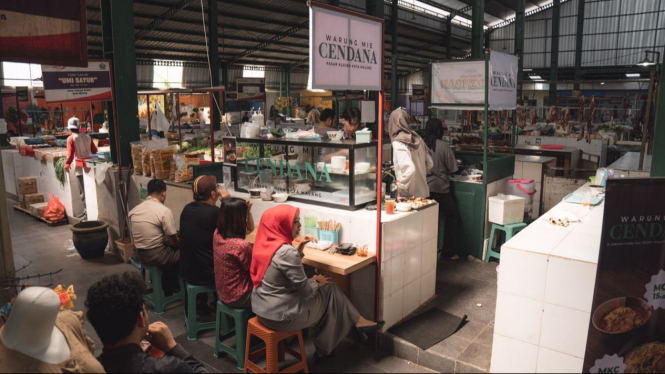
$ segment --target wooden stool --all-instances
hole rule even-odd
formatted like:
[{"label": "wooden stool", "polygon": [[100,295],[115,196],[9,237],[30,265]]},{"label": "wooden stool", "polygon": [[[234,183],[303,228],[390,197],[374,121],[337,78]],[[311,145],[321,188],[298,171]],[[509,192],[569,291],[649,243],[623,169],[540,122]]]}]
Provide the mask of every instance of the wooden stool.
[{"label": "wooden stool", "polygon": [[[302,331],[286,332],[279,332],[273,331],[263,326],[256,316],[249,320],[246,343],[245,373],[251,371],[254,373],[295,373],[301,371],[309,374]],[[285,351],[300,361],[296,364],[279,372],[279,363],[285,361]],[[283,341],[293,336],[297,336],[300,347],[300,354],[296,353],[285,345]],[[252,335],[265,342],[265,348],[259,350],[255,352],[250,352],[250,343]],[[266,369],[261,368],[253,362],[258,359],[266,357]]]},{"label": "wooden stool", "polygon": [[193,341],[197,340],[197,335],[199,331],[213,329],[216,327],[216,322],[201,323],[197,322],[197,316],[196,312],[197,304],[197,297],[199,294],[216,293],[216,289],[215,286],[199,286],[187,284],[186,286],[187,294],[187,301],[185,307],[185,322],[188,333],[188,340]]},{"label": "wooden stool", "polygon": [[491,257],[495,258],[500,259],[500,254],[499,247],[492,248],[494,241],[495,233],[497,230],[505,232],[506,236],[506,242],[510,240],[514,235],[523,230],[528,226],[524,223],[517,223],[503,226],[497,224],[493,224],[486,257],[484,261],[489,262]]}]

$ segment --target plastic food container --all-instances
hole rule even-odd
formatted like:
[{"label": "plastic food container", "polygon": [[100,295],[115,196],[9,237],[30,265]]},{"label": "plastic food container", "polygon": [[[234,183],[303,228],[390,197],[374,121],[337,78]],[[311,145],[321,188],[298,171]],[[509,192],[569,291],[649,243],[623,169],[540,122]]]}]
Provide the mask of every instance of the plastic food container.
[{"label": "plastic food container", "polygon": [[507,193],[509,195],[525,198],[527,206],[533,204],[534,198],[536,192],[536,185],[534,180],[516,179],[518,180],[508,180],[508,184]]},{"label": "plastic food container", "polygon": [[524,218],[526,199],[522,197],[507,195],[502,198],[497,196],[497,197],[489,197],[489,222],[500,225],[508,225],[523,222]]}]

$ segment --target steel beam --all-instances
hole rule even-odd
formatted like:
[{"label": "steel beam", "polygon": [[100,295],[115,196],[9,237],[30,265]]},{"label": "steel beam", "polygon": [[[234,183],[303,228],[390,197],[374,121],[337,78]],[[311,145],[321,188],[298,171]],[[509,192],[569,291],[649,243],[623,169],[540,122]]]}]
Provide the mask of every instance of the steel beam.
[{"label": "steel beam", "polygon": [[228,63],[232,64],[250,55],[260,51],[276,42],[281,40],[287,37],[291,34],[294,34],[303,30],[309,27],[309,20],[299,26],[292,28],[282,35],[275,36],[268,40],[248,49],[233,59]]},{"label": "steel beam", "polygon": [[138,121],[138,109],[136,103],[137,84],[135,43],[126,41],[133,41],[135,37],[134,30],[134,24],[133,3],[128,1],[110,1],[113,36],[114,88],[114,96],[118,117],[116,123],[121,124],[118,128],[120,148],[119,163],[123,166],[127,166],[132,162],[130,143],[140,140]]},{"label": "steel beam", "polygon": [[476,59],[480,59],[484,56],[483,51],[483,42],[484,24],[485,26],[484,17],[484,7],[485,3],[484,0],[473,0],[472,16],[473,20],[472,27],[472,46],[471,50],[472,58]]},{"label": "steel beam", "polygon": [[517,92],[518,100],[522,98],[523,73],[524,57],[524,52],[525,8],[525,0],[517,0],[516,5],[515,44],[515,53],[518,57],[518,88]]},{"label": "steel beam", "polygon": [[[385,2],[382,0],[366,0],[366,14],[380,19],[385,20]],[[379,108],[383,107],[383,103],[379,101],[383,98],[383,93],[376,91],[368,91],[368,99],[375,102],[375,115],[376,121],[370,126],[375,136],[382,136],[378,134],[379,124]],[[397,50],[396,46],[398,41],[398,35],[396,29],[395,32],[391,33],[392,37],[392,45],[391,51],[395,51]],[[396,12],[391,15],[393,21],[398,21],[397,12]],[[397,60],[391,60],[391,72],[396,72],[396,70],[392,68],[392,63],[397,64]],[[385,72],[385,64],[383,67],[384,70],[381,76],[383,79]],[[400,22],[392,22],[396,24]],[[392,0],[396,2],[398,0]],[[390,78],[394,81],[394,78]]]},{"label": "steel beam", "polygon": [[[582,59],[583,53],[584,30],[585,14],[585,0],[578,0],[577,24],[576,37],[576,44],[575,67],[575,80],[577,81],[581,80]],[[574,89],[579,90],[581,85],[577,82],[574,86]]]},{"label": "steel beam", "polygon": [[[550,80],[556,82],[558,78],[559,44],[560,22],[560,0],[554,0],[552,10],[553,17],[552,18],[551,56],[550,75]],[[550,83],[549,95],[550,105],[556,105],[557,89],[557,83]]]},{"label": "steel beam", "polygon": [[[111,0],[101,0],[100,2],[102,21],[102,36],[103,58],[113,60],[113,35],[111,5]],[[116,143],[115,123],[113,109],[113,102],[109,100],[106,104],[106,108],[108,115],[108,120],[110,144],[115,145]],[[113,163],[117,163],[118,157],[116,146],[110,146]]]},{"label": "steel beam", "polygon": [[[216,16],[218,9],[218,2],[213,0],[208,2],[208,32],[209,54],[208,52],[210,66],[211,82],[212,87],[216,87],[220,85],[220,64],[218,19]],[[223,111],[223,105],[219,98],[219,92],[215,92],[211,94],[216,102],[210,103],[211,111],[211,119],[214,130],[220,130],[221,114],[218,108]]]},{"label": "steel beam", "polygon": [[[391,17],[393,21],[390,26],[392,47],[391,50],[392,52],[390,64],[391,68],[391,103],[398,103],[399,93],[398,62],[398,57],[399,53],[398,48],[398,29],[399,21],[398,15],[399,11],[398,0],[393,0],[391,6]],[[407,54],[416,53],[412,50],[405,53]]]},{"label": "steel beam", "polygon": [[160,15],[143,29],[134,35],[137,41],[151,32],[157,27],[161,24],[167,21],[176,14],[195,0],[182,0],[176,4],[172,6],[166,11]]}]

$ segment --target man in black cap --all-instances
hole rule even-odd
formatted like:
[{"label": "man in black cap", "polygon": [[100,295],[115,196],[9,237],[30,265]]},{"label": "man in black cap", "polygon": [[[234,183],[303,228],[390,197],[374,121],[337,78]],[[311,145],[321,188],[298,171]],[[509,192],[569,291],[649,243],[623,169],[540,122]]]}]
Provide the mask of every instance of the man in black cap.
[{"label": "man in black cap", "polygon": [[[196,179],[193,184],[193,193],[194,201],[184,208],[180,220],[181,268],[181,272],[184,279],[188,284],[200,286],[215,286],[213,244],[213,237],[216,229],[219,212],[217,202],[231,197],[226,190],[219,190],[215,176],[203,176]],[[211,311],[207,305],[207,295],[201,293],[197,302],[197,315],[202,316],[210,315]]]}]

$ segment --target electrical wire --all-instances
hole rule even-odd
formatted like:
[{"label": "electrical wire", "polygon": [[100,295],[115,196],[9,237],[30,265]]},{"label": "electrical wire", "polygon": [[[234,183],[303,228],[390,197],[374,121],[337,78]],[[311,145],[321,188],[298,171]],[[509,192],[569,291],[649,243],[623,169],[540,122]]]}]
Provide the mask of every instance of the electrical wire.
[{"label": "electrical wire", "polygon": [[[211,88],[213,87],[212,72],[210,57],[210,53],[207,33],[206,29],[205,14],[205,9],[204,5],[203,0],[201,0],[202,21],[204,33],[205,42],[206,46],[206,52],[208,64],[210,83]],[[215,94],[212,94],[213,100],[219,113],[220,119],[223,114],[218,102],[217,98]],[[233,136],[227,123],[226,129],[229,136]],[[214,134],[215,133],[211,134],[211,139],[214,139]],[[213,130],[214,132],[214,125]]]}]

